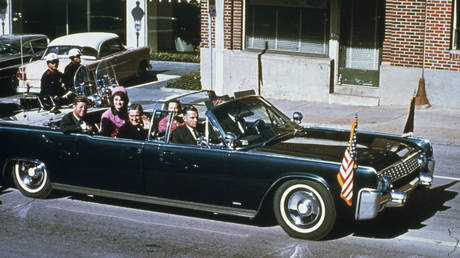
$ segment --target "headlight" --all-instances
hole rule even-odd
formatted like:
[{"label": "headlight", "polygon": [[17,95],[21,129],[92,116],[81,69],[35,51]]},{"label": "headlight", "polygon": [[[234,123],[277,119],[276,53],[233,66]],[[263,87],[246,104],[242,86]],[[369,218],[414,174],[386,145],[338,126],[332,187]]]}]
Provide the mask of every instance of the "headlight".
[{"label": "headlight", "polygon": [[418,157],[417,159],[420,166],[421,167],[425,167],[426,163],[427,163],[427,159],[425,154],[423,153],[421,153]]},{"label": "headlight", "polygon": [[385,176],[381,175],[378,177],[378,181],[377,190],[383,193],[389,192],[391,189],[391,181]]}]

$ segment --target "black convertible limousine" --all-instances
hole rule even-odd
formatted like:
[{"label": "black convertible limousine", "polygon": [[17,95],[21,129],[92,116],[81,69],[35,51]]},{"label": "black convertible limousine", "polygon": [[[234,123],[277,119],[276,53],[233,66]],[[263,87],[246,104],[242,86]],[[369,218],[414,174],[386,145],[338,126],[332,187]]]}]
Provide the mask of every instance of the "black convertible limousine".
[{"label": "black convertible limousine", "polygon": [[[168,115],[170,119],[174,114],[164,109],[164,102],[158,102],[145,108],[151,118],[151,127],[145,140],[133,140],[75,133],[65,134],[60,131],[59,121],[67,111],[57,114],[44,111],[28,111],[0,120],[1,151],[0,155],[1,175],[4,180],[10,178],[25,196],[40,198],[46,198],[53,189],[81,193],[253,218],[257,216],[265,205],[269,205],[282,228],[292,237],[316,240],[324,238],[331,230],[338,216],[346,213],[356,220],[374,219],[383,208],[404,206],[408,192],[419,186],[430,187],[433,176],[434,164],[432,144],[426,139],[360,131],[356,131],[357,166],[353,175],[352,197],[348,205],[340,196],[342,187],[337,178],[350,138],[350,131],[315,127],[300,126],[301,113],[297,113],[290,119],[262,97],[240,93],[218,105],[212,105],[212,99],[206,90],[178,97],[183,105],[194,105],[199,111],[199,118],[205,130],[195,145],[174,144],[170,140],[170,133],[163,134],[157,131],[158,121]],[[95,108],[88,111],[88,118],[97,124],[103,109]],[[233,121],[244,122],[244,133],[234,131],[240,126],[227,126]]]}]

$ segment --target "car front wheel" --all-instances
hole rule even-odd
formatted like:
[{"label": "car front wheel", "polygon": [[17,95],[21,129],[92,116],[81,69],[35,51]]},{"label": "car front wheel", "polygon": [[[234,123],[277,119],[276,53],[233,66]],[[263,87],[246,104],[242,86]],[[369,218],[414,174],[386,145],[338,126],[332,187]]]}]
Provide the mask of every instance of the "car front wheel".
[{"label": "car front wheel", "polygon": [[29,197],[40,198],[46,198],[50,193],[52,189],[51,184],[49,178],[49,174],[44,164],[42,163],[39,164],[34,162],[28,161],[19,161],[14,165],[13,172],[13,179],[15,184],[22,194]]},{"label": "car front wheel", "polygon": [[274,198],[274,213],[277,220],[281,227],[292,237],[313,240],[319,240],[325,237],[333,228],[336,218],[336,211],[333,199],[329,191],[322,185],[316,182],[305,180],[291,180],[280,186],[275,193]]}]

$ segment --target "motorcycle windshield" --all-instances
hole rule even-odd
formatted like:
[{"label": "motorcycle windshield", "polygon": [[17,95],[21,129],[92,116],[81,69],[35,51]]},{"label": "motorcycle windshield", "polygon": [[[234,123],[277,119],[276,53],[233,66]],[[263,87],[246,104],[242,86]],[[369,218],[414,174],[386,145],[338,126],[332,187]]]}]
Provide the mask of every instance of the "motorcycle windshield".
[{"label": "motorcycle windshield", "polygon": [[99,63],[96,69],[96,80],[99,89],[105,89],[105,90],[113,88],[118,86],[119,85],[117,79],[115,71],[112,64],[108,61],[101,61],[103,62]]},{"label": "motorcycle windshield", "polygon": [[86,66],[82,65],[80,65],[80,66],[77,70],[74,77],[74,86],[75,94],[78,95],[89,96],[95,94],[97,94],[97,86],[92,72],[89,71]]}]

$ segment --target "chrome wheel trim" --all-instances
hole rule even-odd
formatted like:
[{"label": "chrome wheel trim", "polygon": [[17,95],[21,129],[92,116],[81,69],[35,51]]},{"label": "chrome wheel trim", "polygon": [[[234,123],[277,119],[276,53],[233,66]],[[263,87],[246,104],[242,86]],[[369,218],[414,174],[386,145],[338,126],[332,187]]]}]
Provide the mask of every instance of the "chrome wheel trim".
[{"label": "chrome wheel trim", "polygon": [[325,206],[324,201],[318,192],[310,186],[305,184],[296,184],[291,186],[284,191],[280,200],[280,209],[282,218],[289,227],[300,233],[309,233],[315,231],[323,224],[325,217]]},{"label": "chrome wheel trim", "polygon": [[45,187],[47,180],[48,175],[45,166],[42,164],[31,163],[26,161],[22,161],[15,164],[14,168],[15,176],[18,182],[22,189],[30,193],[36,193],[40,191]]}]

